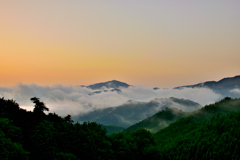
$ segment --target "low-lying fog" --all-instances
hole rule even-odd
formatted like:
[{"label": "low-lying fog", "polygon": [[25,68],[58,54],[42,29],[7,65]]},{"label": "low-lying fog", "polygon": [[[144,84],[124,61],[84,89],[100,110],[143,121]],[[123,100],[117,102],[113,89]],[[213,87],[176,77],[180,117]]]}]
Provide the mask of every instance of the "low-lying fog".
[{"label": "low-lying fog", "polygon": [[30,100],[31,97],[39,97],[41,102],[42,100],[48,108],[49,108],[50,112],[54,112],[62,116],[66,116],[67,114],[74,115],[85,113],[92,111],[96,109],[100,109],[117,106],[121,105],[129,100],[133,100],[143,102],[147,102],[156,98],[165,98],[172,97],[188,99],[198,103],[203,106],[207,104],[213,103],[223,98],[223,96],[214,92],[210,89],[206,88],[194,88],[172,89],[161,89],[155,90],[151,88],[144,86],[132,86],[128,88],[121,88],[121,92],[113,91],[110,89],[102,88],[102,93],[91,94],[97,90],[92,90],[88,88],[79,86],[63,85],[44,86],[33,84],[24,84],[20,83],[16,85],[11,87],[0,87],[0,97],[4,97],[6,99],[11,99],[16,100],[20,107],[28,110],[32,110],[34,105]]}]

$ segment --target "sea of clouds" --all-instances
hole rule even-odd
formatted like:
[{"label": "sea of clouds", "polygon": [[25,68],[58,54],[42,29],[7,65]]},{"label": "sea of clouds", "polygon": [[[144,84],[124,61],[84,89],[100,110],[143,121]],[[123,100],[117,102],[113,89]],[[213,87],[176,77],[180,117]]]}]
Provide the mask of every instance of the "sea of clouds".
[{"label": "sea of clouds", "polygon": [[110,107],[115,107],[121,105],[125,103],[129,100],[133,100],[141,102],[148,102],[156,98],[166,98],[171,97],[188,99],[198,103],[203,106],[207,104],[213,103],[223,98],[223,96],[214,92],[210,89],[206,88],[194,88],[172,89],[162,89],[154,90],[151,88],[144,86],[133,86],[126,88],[121,88],[121,92],[111,91],[111,89],[102,88],[102,92],[101,93],[90,95],[96,91],[85,87],[68,85],[61,85],[45,86],[34,84],[27,84],[17,83],[19,84],[9,87],[0,87],[0,97],[4,97],[6,99],[11,99],[15,100],[19,104],[21,108],[28,110],[33,110],[34,105],[30,100],[30,98],[35,97],[40,98],[40,101],[44,102],[47,107],[49,108],[49,112],[55,112],[61,116],[65,116],[69,114],[73,116],[86,113],[98,109],[102,109]]}]

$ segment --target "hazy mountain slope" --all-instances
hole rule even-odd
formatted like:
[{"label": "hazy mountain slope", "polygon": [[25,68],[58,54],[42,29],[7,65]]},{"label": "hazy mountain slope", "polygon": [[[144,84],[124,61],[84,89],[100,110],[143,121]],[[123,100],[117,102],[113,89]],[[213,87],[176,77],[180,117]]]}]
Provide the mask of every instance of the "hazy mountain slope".
[{"label": "hazy mountain slope", "polygon": [[169,98],[157,98],[149,102],[139,102],[131,100],[130,100],[126,103],[120,106],[116,107],[108,108],[100,110],[97,110],[84,115],[79,115],[72,118],[76,121],[84,122],[82,121],[92,121],[105,125],[110,125],[124,127],[128,127],[148,117],[153,115],[158,112],[167,107],[170,108],[174,107],[177,108],[181,109],[184,111],[192,111],[197,109],[201,107],[199,104],[189,100],[173,98]]},{"label": "hazy mountain slope", "polygon": [[236,146],[240,144],[240,131],[239,127],[240,123],[239,119],[240,115],[240,112],[235,112],[240,110],[240,99],[232,99],[226,98],[218,102],[204,107],[183,118],[181,118],[167,127],[161,130],[154,135],[159,151],[167,155],[169,159],[227,159],[233,155],[237,156],[239,150]]},{"label": "hazy mountain slope", "polygon": [[206,87],[211,89],[217,93],[219,93],[225,96],[230,96],[234,98],[236,98],[240,97],[240,92],[238,93],[239,92],[234,92],[234,89],[238,89],[238,91],[240,91],[240,76],[236,76],[234,77],[224,78],[219,81],[209,81],[201,83],[200,83],[193,85],[189,85],[177,87],[173,88],[176,89],[180,89],[185,87],[189,88]]},{"label": "hazy mountain slope", "polygon": [[[164,110],[160,111],[154,115],[143,120],[127,128],[124,132],[129,131],[133,131],[139,128],[144,128],[149,130],[154,133],[155,132],[159,131],[161,129],[166,127],[170,124],[177,120],[186,116],[190,114],[193,116],[194,115],[195,120],[199,120],[208,119],[214,115],[221,114],[225,114],[240,109],[240,105],[239,108],[236,104],[240,103],[237,101],[232,100],[228,98],[225,98],[225,99],[221,101],[214,104],[208,105],[207,105],[203,108],[197,111],[190,113],[184,112],[175,108],[167,108]],[[173,98],[171,98],[176,100],[174,101],[179,101],[179,103],[180,103],[184,102],[178,99]],[[187,102],[183,104],[187,105]],[[188,104],[191,106],[191,103]]]},{"label": "hazy mountain slope", "polygon": [[93,84],[85,87],[91,88],[93,90],[98,90],[102,88],[102,87],[111,88],[118,89],[122,87],[126,88],[130,86],[129,84],[115,80],[113,80],[111,81],[99,83]]},{"label": "hazy mountain slope", "polygon": [[137,123],[131,126],[125,130],[123,131],[126,132],[131,132],[136,130],[139,128],[144,128],[154,133],[158,131],[163,128],[167,127],[168,125],[172,123],[178,119],[179,119],[187,115],[188,115],[189,112],[183,112],[183,111],[176,108],[165,108],[164,110],[160,111],[152,116],[145,119],[140,122]]}]

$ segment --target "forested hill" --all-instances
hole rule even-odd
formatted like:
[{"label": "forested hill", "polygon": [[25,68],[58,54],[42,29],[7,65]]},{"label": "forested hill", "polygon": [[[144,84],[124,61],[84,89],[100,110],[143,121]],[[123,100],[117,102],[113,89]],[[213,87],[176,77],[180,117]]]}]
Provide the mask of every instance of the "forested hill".
[{"label": "forested hill", "polygon": [[189,112],[185,112],[176,108],[166,108],[151,116],[129,127],[122,132],[131,132],[136,130],[139,128],[143,128],[148,130],[153,133],[157,132],[158,131],[163,128],[167,127],[168,125],[181,118],[187,115],[188,113]]},{"label": "forested hill", "polygon": [[170,124],[179,119],[188,116],[186,115],[191,115],[195,120],[202,121],[210,119],[213,116],[215,116],[219,114],[226,114],[234,111],[238,111],[240,108],[240,101],[237,99],[231,99],[227,96],[226,98],[219,102],[214,103],[216,104],[211,104],[193,112],[183,112],[183,111],[176,108],[167,108],[135,124],[127,128],[124,132],[133,131],[134,131],[139,128],[144,128],[154,133],[158,131],[163,128],[167,127]]},{"label": "forested hill", "polygon": [[240,105],[240,99],[234,99],[226,98],[214,104],[208,105],[199,110],[194,112],[192,115],[184,117],[171,124],[167,127],[153,135],[155,139],[160,153],[165,153],[169,159],[239,159],[240,153],[239,147],[240,143],[240,111],[239,113]]}]

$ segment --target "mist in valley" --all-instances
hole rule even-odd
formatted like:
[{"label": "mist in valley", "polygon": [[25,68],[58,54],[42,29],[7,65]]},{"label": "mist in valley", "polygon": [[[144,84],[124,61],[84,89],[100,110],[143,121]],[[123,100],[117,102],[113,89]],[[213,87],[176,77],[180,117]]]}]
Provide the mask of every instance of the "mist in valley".
[{"label": "mist in valley", "polygon": [[55,112],[61,116],[65,116],[69,114],[73,116],[85,114],[96,110],[119,106],[131,100],[139,102],[149,102],[157,98],[167,98],[171,97],[187,99],[191,100],[198,103],[203,106],[207,104],[213,103],[219,100],[224,96],[216,93],[210,89],[206,88],[193,88],[171,89],[161,89],[155,90],[151,88],[144,86],[131,86],[127,88],[120,88],[121,92],[113,91],[110,89],[103,88],[99,91],[103,91],[98,94],[90,94],[97,91],[86,87],[69,85],[59,85],[45,86],[34,84],[27,84],[17,83],[19,84],[9,87],[0,87],[0,97],[4,97],[6,99],[12,99],[17,101],[22,108],[29,110],[33,110],[33,105],[29,98],[33,97],[37,97],[46,104],[46,105],[50,110],[50,112]]}]

